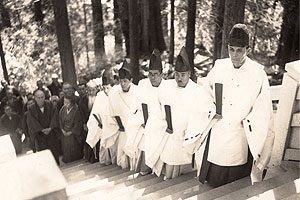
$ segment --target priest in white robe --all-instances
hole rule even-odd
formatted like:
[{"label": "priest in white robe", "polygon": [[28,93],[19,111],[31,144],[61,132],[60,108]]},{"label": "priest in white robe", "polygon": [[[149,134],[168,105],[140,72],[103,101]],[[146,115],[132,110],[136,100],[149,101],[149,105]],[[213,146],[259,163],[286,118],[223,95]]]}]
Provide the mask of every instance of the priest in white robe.
[{"label": "priest in white robe", "polygon": [[188,125],[190,115],[195,107],[200,107],[196,105],[202,102],[197,100],[203,95],[203,90],[201,86],[193,82],[190,78],[191,70],[186,51],[184,46],[177,58],[175,66],[175,80],[167,80],[163,85],[159,87],[158,95],[158,99],[154,105],[148,120],[145,131],[145,142],[146,164],[153,169],[154,173],[160,176],[162,169],[165,169],[165,175],[164,180],[170,179],[179,176],[181,173],[181,168],[186,165],[191,165],[192,161],[192,154],[186,151],[183,145],[185,131]]},{"label": "priest in white robe", "polygon": [[133,161],[129,158],[124,149],[126,141],[127,136],[126,135],[126,131],[125,126],[127,122],[131,104],[134,97],[134,93],[136,86],[132,82],[132,78],[128,64],[125,59],[122,66],[119,71],[120,85],[114,86],[113,92],[109,96],[109,103],[110,115],[108,119],[108,125],[104,127],[102,136],[101,137],[101,144],[105,149],[113,145],[117,145],[117,165],[124,169],[125,168],[129,167],[133,170]]},{"label": "priest in white robe", "polygon": [[[111,90],[112,86],[106,77],[102,77],[102,82],[103,90],[97,93],[97,95],[87,123],[88,131],[86,142],[90,147],[94,149],[101,138],[102,133],[103,131],[103,127],[108,126],[108,119],[110,115],[109,108],[109,100],[108,96]],[[117,146],[118,145],[114,144],[108,147],[100,143],[99,156],[99,163],[107,165],[116,163],[116,152]]]},{"label": "priest in white robe", "polygon": [[136,91],[126,127],[127,139],[126,146],[127,152],[130,152],[130,157],[132,157],[135,162],[135,170],[140,172],[141,175],[145,175],[151,173],[151,169],[145,163],[145,139],[144,135],[145,127],[153,105],[157,99],[158,91],[159,87],[164,84],[162,69],[162,64],[159,50],[155,49],[152,53],[150,57],[149,70],[149,74],[147,79],[140,80]]},{"label": "priest in white robe", "polygon": [[[249,36],[247,28],[244,24],[236,24],[232,29],[229,36],[228,50],[230,58],[222,59],[217,60],[214,66],[207,76],[207,82],[204,86],[213,103],[216,99],[215,92],[215,85],[220,83],[223,87],[222,108],[221,112],[222,118],[215,123],[203,144],[197,152],[196,157],[197,167],[200,174],[199,180],[203,183],[206,181],[212,186],[217,187],[250,175],[253,166],[256,169],[263,170],[267,167],[270,157],[275,133],[269,130],[271,124],[272,106],[270,95],[270,88],[266,74],[262,65],[258,64],[247,57],[250,51],[249,44]],[[189,134],[189,136],[195,136],[200,134],[195,130],[193,134]],[[199,130],[204,128],[199,126]],[[215,110],[210,111],[215,113]]]}]

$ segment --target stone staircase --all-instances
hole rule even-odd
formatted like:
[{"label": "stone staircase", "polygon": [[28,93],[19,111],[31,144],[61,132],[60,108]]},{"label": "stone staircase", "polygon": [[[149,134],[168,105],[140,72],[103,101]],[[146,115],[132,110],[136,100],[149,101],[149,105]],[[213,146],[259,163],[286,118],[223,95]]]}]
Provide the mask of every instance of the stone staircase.
[{"label": "stone staircase", "polygon": [[286,199],[293,200],[300,199],[300,168],[298,162],[284,162],[279,166],[271,168],[268,172],[264,181],[253,185],[248,177],[217,188],[213,188],[206,184],[201,184],[196,177],[196,171],[188,172],[174,179],[163,181],[162,177],[158,177],[151,174],[144,176],[140,176],[139,174],[128,169],[122,169],[115,165],[106,166],[99,163],[91,164],[83,160],[79,160],[65,165],[60,168],[67,181],[68,185],[66,188],[68,199],[96,199],[110,200],[117,199],[127,200],[140,199],[188,199],[192,200],[205,199],[224,199],[228,200],[253,199]]}]

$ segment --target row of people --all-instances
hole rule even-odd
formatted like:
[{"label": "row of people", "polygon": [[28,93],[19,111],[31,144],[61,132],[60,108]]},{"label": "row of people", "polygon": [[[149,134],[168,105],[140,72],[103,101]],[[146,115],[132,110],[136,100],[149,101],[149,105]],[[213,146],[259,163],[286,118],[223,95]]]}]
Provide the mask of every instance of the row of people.
[{"label": "row of people", "polygon": [[198,171],[199,179],[203,184],[206,180],[212,186],[216,187],[250,175],[252,169],[263,174],[269,161],[274,137],[273,132],[268,130],[271,126],[272,104],[270,96],[270,89],[267,77],[262,66],[247,57],[250,51],[249,44],[249,34],[244,24],[236,24],[230,32],[228,46],[229,58],[217,60],[213,68],[208,75],[203,86],[198,85],[190,79],[191,69],[188,56],[184,47],[180,51],[175,64],[175,80],[163,80],[160,54],[158,50],[154,50],[150,58],[148,79],[141,80],[137,86],[132,83],[132,77],[126,60],[119,71],[120,85],[111,88],[110,84],[103,82],[105,90],[97,94],[95,102],[87,123],[88,129],[87,143],[94,149],[96,143],[100,141],[100,163],[107,164],[115,163],[123,168],[140,171],[142,175],[152,172],[159,176],[163,173],[165,179],[173,178],[181,174],[183,169],[192,164]]}]

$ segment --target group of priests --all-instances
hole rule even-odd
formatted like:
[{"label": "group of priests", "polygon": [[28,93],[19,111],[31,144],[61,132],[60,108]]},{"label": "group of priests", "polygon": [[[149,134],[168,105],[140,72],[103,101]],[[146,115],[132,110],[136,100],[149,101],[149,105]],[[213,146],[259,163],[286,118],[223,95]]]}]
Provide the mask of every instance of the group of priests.
[{"label": "group of priests", "polygon": [[116,164],[123,168],[127,168],[138,171],[142,176],[151,173],[164,176],[164,180],[172,179],[182,174],[188,168],[197,169],[200,182],[207,182],[212,186],[217,187],[250,175],[252,169],[262,173],[255,177],[260,181],[265,174],[270,158],[274,137],[273,132],[268,130],[271,125],[272,105],[268,80],[262,66],[248,58],[249,50],[249,34],[244,24],[235,24],[230,32],[228,46],[229,58],[219,59],[208,75],[203,85],[197,84],[190,79],[191,73],[191,67],[186,50],[183,46],[175,62],[175,79],[163,80],[162,64],[159,50],[155,49],[150,57],[148,78],[139,81],[138,85],[134,85],[128,63],[124,60],[123,64],[119,71],[120,84],[114,86],[103,76],[103,90],[98,93],[87,124],[88,132],[86,141],[93,149],[100,140],[99,163],[107,165]]}]

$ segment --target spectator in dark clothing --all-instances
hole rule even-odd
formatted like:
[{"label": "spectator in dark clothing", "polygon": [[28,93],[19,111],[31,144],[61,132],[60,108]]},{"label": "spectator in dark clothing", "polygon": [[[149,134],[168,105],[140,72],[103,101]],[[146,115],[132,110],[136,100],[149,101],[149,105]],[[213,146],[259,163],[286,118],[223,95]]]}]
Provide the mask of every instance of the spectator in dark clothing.
[{"label": "spectator in dark clothing", "polygon": [[57,131],[58,127],[58,120],[56,117],[56,110],[53,106],[51,102],[45,99],[45,95],[43,91],[37,90],[34,94],[35,103],[28,108],[27,123],[30,137],[34,142],[36,151],[41,151],[46,149],[50,149],[55,158],[57,163],[59,164],[59,148],[58,141],[59,143],[58,137],[59,132]]},{"label": "spectator in dark clothing", "polygon": [[[64,82],[62,88],[63,96],[58,100],[57,105],[58,110],[60,110],[64,103],[64,96],[71,96],[75,94],[75,90],[73,86],[68,82]],[[80,98],[77,96],[75,96],[75,100],[78,105]]]},{"label": "spectator in dark clothing", "polygon": [[21,123],[21,119],[19,115],[17,113],[13,112],[12,111],[11,107],[9,105],[5,105],[4,107],[4,111],[5,113],[1,116],[0,121],[0,125],[1,129],[0,134],[1,135],[9,134],[12,140],[15,150],[16,150],[16,154],[20,154],[22,150],[21,136],[22,134]]},{"label": "spectator in dark clothing", "polygon": [[17,114],[21,115],[22,111],[22,107],[21,102],[18,101],[16,96],[14,95],[13,94],[13,90],[11,89],[7,89],[6,92],[6,96],[2,99],[0,107],[0,113],[1,115],[4,114],[4,107],[5,105],[9,105],[11,107],[12,111],[17,113]]},{"label": "spectator in dark clothing", "polygon": [[63,154],[62,161],[66,163],[77,160],[82,158],[83,154],[83,141],[82,136],[83,138],[82,125],[82,119],[81,114],[75,101],[75,96],[66,96],[64,99],[64,105],[59,112],[59,125],[62,133],[61,136],[62,156]]},{"label": "spectator in dark clothing", "polygon": [[62,86],[61,83],[58,82],[58,76],[57,74],[53,74],[52,77],[52,82],[51,84],[47,86],[53,96],[54,95],[59,96],[60,91],[62,90]]}]

